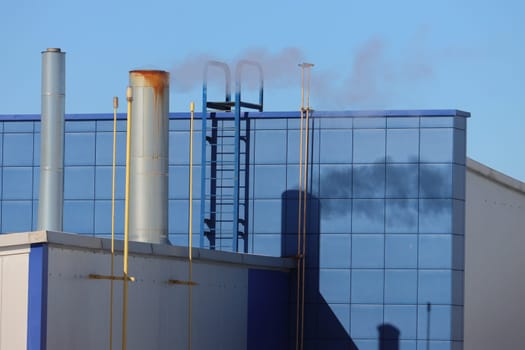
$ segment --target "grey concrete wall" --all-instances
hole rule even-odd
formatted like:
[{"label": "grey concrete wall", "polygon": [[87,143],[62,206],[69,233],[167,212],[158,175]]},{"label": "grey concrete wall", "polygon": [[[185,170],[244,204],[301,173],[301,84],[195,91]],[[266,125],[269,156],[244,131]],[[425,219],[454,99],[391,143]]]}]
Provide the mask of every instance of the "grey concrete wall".
[{"label": "grey concrete wall", "polygon": [[525,333],[523,329],[525,322],[525,188],[524,184],[469,159],[467,175],[466,202],[466,245],[465,280],[465,301],[464,350],[525,349]]},{"label": "grey concrete wall", "polygon": [[28,291],[29,253],[29,245],[22,246],[13,246],[6,249],[0,246],[0,350],[11,350],[26,349],[27,329]]}]

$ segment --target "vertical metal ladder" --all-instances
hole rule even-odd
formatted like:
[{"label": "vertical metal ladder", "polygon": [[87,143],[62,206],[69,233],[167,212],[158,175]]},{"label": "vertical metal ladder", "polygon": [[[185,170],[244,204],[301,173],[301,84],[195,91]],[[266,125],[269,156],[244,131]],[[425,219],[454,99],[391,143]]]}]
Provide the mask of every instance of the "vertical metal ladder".
[{"label": "vertical metal ladder", "polygon": [[[231,73],[229,67],[224,62],[210,61],[206,64],[204,72],[202,114],[201,203],[200,239],[200,246],[205,247],[204,237],[208,239],[210,249],[239,251],[239,238],[243,240],[242,251],[247,252],[248,248],[249,146],[250,123],[246,115],[242,115],[242,108],[263,111],[263,76],[261,66],[255,62],[243,60],[237,64],[235,74],[236,80],[235,101],[231,101]],[[242,100],[241,89],[242,73],[245,66],[251,66],[256,69],[259,75],[259,103],[250,103]],[[225,78],[225,96],[224,101],[208,101],[208,73],[211,66],[223,70]],[[215,111],[233,112],[233,114],[219,117]],[[208,124],[208,112],[210,121]]]}]

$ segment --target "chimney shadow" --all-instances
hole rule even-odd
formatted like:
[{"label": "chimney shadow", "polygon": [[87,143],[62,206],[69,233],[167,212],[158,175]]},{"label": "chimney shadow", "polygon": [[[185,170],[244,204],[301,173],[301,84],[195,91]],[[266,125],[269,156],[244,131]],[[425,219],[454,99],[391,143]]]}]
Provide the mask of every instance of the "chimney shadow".
[{"label": "chimney shadow", "polygon": [[[312,195],[307,193],[306,200],[307,206],[306,241],[305,287],[304,294],[304,349],[344,349],[357,350],[357,347],[351,338],[348,330],[342,325],[334,311],[320,293],[320,267],[319,258],[320,236],[320,200]],[[292,257],[297,256],[297,243],[299,196],[299,190],[286,190],[282,195],[281,217],[282,228],[281,256]],[[295,271],[291,273],[289,317],[290,322],[289,349],[295,349],[296,335],[297,275]]]},{"label": "chimney shadow", "polygon": [[398,328],[390,324],[382,324],[376,328],[378,328],[379,336],[379,350],[399,350],[400,346],[399,337],[400,339],[400,332]]}]

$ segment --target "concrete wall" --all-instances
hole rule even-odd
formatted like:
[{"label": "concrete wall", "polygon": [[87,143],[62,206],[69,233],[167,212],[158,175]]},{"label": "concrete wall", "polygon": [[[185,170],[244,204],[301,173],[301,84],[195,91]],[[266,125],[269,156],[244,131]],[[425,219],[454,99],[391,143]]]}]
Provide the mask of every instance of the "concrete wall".
[{"label": "concrete wall", "polygon": [[467,175],[466,214],[465,312],[464,350],[525,349],[525,334],[523,327],[525,320],[525,185],[469,159]]},{"label": "concrete wall", "polygon": [[16,245],[6,249],[0,246],[0,350],[9,350],[26,349],[27,329],[28,291],[29,249],[29,245]]}]

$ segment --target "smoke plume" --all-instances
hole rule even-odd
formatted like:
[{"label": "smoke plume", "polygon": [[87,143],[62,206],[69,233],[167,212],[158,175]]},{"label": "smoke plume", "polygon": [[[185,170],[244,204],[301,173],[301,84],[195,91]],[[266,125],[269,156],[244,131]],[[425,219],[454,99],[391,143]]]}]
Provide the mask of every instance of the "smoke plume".
[{"label": "smoke plume", "polygon": [[[297,64],[303,61],[304,54],[300,49],[293,47],[289,47],[275,53],[262,48],[253,48],[246,50],[240,54],[233,60],[221,60],[206,54],[191,55],[179,63],[175,65],[172,71],[173,80],[171,84],[178,92],[187,92],[201,85],[203,77],[203,72],[206,62],[212,59],[223,61],[229,64],[234,80],[235,68],[236,64],[242,60],[249,60],[257,62],[262,66],[265,82],[270,82],[273,87],[296,87],[298,80],[298,73]],[[257,86],[259,77],[257,71],[247,66],[243,73],[243,81],[248,83],[248,89]],[[210,71],[210,79],[213,84],[214,72]],[[218,74],[216,78],[220,77]]]},{"label": "smoke plume", "polygon": [[[391,48],[382,37],[373,37],[362,43],[347,60],[348,64],[333,63],[339,67],[326,67],[318,64],[311,70],[311,94],[314,107],[331,108],[353,108],[386,107],[394,98],[403,85],[426,81],[433,78],[435,55],[430,54],[424,45],[428,42],[428,28],[420,28],[404,48],[397,47]],[[301,79],[298,64],[309,59],[302,50],[296,47],[288,47],[275,52],[262,48],[249,48],[232,59],[223,60],[204,54],[192,55],[175,65],[172,71],[173,80],[171,84],[177,92],[188,92],[201,85],[204,66],[209,59],[217,59],[228,63],[232,71],[232,85],[235,78],[235,64],[241,60],[250,60],[258,62],[263,68],[265,85],[271,89],[280,88],[300,89]],[[243,71],[243,89],[257,88],[259,81],[257,70],[247,66]],[[209,82],[222,84],[224,77],[210,69]]]}]

